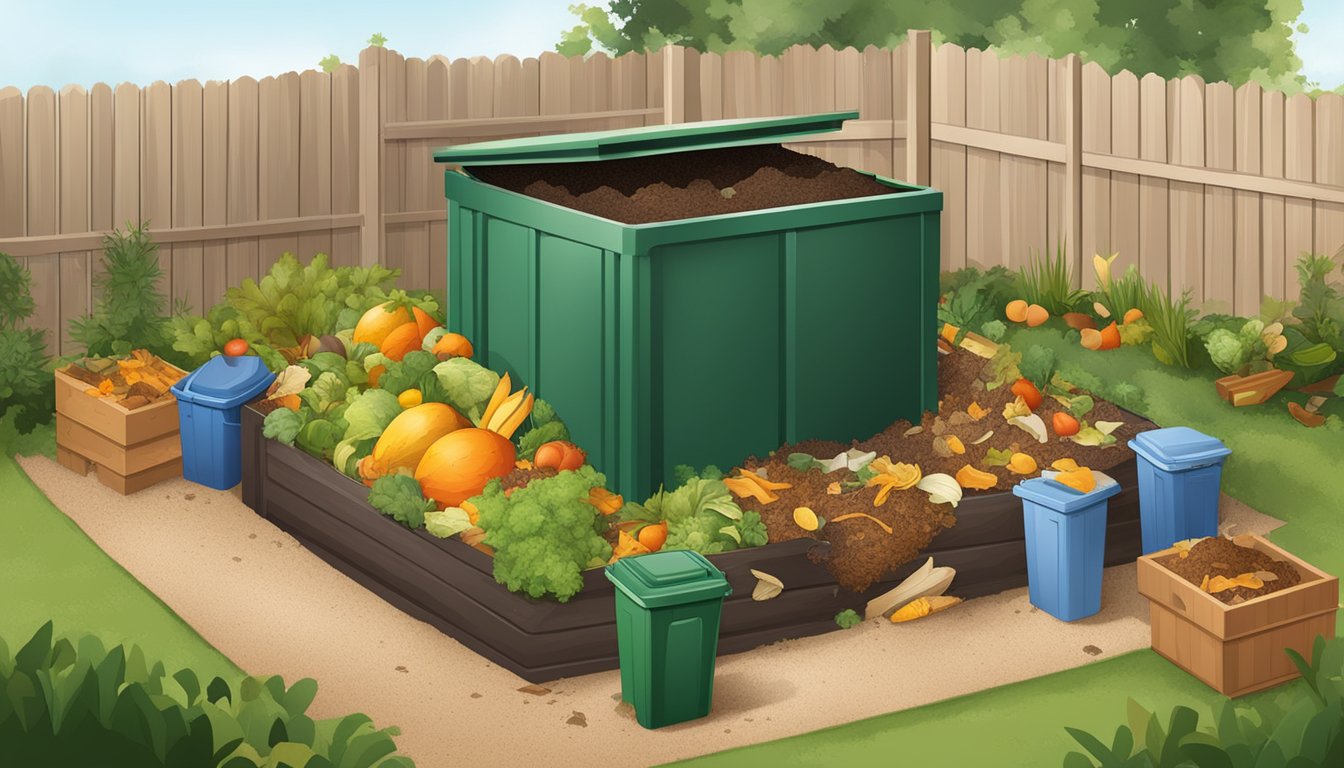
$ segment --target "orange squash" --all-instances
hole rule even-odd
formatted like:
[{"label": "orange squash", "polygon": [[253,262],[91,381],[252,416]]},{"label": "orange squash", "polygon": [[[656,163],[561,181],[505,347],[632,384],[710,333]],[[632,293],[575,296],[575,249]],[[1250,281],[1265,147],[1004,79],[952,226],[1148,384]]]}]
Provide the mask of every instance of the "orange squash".
[{"label": "orange squash", "polygon": [[451,332],[447,332],[436,342],[431,350],[440,360],[446,360],[455,357],[471,358],[474,352],[471,342],[463,335]]},{"label": "orange squash", "polygon": [[472,423],[449,405],[431,402],[407,408],[390,422],[375,444],[371,453],[359,462],[359,475],[370,486],[377,478],[401,469],[415,470],[427,450],[439,439],[450,432],[472,427]]},{"label": "orange squash", "polygon": [[419,482],[426,497],[434,500],[441,506],[460,506],[462,502],[481,493],[490,480],[506,475],[514,469],[517,451],[508,439],[492,431],[473,427],[454,431],[439,438],[426,450],[415,471],[415,479]]},{"label": "orange squash", "polygon": [[395,329],[407,323],[413,323],[414,319],[404,306],[389,312],[386,304],[373,307],[366,312],[356,324],[352,338],[355,343],[365,342],[380,346],[386,337]]},{"label": "orange squash", "polygon": [[416,323],[408,322],[398,327],[387,335],[380,346],[380,350],[384,356],[391,360],[400,361],[410,352],[420,349],[423,340]]}]

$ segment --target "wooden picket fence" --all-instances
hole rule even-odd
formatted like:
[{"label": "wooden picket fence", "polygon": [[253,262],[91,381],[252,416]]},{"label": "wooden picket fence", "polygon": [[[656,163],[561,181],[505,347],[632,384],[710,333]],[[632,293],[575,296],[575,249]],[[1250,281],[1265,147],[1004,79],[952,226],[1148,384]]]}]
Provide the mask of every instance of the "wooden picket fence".
[{"label": "wooden picket fence", "polygon": [[69,353],[68,321],[92,308],[100,240],[112,227],[146,219],[161,248],[167,294],[199,311],[221,298],[226,287],[263,273],[281,252],[329,253],[336,264],[385,263],[402,269],[406,287],[443,288],[447,281],[444,203],[433,147],[480,140],[677,122],[849,110],[861,112],[841,130],[789,145],[836,163],[933,186],[944,192],[943,265],[1017,265],[1064,242],[1082,285],[1091,286],[1090,255],[1118,251],[1117,265],[1138,264],[1146,277],[1239,313],[1254,312],[1262,295],[1295,296],[1294,262],[1302,252],[1334,253],[1344,242],[1344,97],[1292,95],[1220,83],[1106,72],[1073,56],[1056,60],[932,45],[926,32],[913,32],[896,50],[795,47],[776,57],[744,52],[708,55],[674,45],[653,53],[569,58],[546,52],[535,58],[415,59],[379,47],[362,51],[358,66],[221,82],[50,88],[0,89],[0,250],[22,259],[33,273],[37,325]]}]

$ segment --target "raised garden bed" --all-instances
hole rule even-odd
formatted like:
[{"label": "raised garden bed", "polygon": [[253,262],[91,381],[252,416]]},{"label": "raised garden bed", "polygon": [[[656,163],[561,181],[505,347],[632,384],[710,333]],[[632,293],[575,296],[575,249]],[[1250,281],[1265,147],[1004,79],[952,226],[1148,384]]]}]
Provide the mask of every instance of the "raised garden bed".
[{"label": "raised garden bed", "polygon": [[[262,437],[263,414],[250,407],[243,408],[243,499],[252,509],[288,532],[324,560],[412,616],[428,622],[485,657],[534,683],[618,667],[613,588],[598,568],[584,573],[584,590],[567,603],[532,599],[510,592],[493,580],[491,557],[456,539],[438,539],[421,530],[412,531],[368,506],[366,488],[302,451]],[[804,537],[709,557],[734,587],[723,608],[719,653],[736,653],[781,639],[809,636],[835,629],[834,615],[847,607],[862,611],[867,600],[893,587],[930,555],[939,564],[958,569],[953,593],[972,598],[1027,584],[1023,522],[1019,499],[1006,492],[966,496],[956,511],[957,525],[940,533],[920,556],[856,593],[842,588],[825,565],[829,544]],[[1131,456],[1107,471],[1125,490],[1110,501],[1106,546],[1106,565],[1132,562],[1141,552],[1135,458]],[[786,585],[782,595],[763,603],[750,599],[756,580],[748,571],[753,568],[773,574]]]}]

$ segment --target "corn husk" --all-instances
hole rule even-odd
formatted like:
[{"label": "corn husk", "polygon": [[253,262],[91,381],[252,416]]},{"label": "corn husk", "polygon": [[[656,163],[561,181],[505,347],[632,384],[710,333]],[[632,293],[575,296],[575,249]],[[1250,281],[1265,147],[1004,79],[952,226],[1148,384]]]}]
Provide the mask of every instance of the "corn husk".
[{"label": "corn husk", "polygon": [[962,602],[962,598],[949,596],[921,597],[902,607],[891,615],[890,620],[894,623],[901,623],[917,619],[948,609]]},{"label": "corn husk", "polygon": [[956,573],[955,569],[948,567],[935,567],[931,556],[923,565],[893,589],[869,601],[865,609],[865,619],[886,615],[916,599],[943,595],[950,587]]}]

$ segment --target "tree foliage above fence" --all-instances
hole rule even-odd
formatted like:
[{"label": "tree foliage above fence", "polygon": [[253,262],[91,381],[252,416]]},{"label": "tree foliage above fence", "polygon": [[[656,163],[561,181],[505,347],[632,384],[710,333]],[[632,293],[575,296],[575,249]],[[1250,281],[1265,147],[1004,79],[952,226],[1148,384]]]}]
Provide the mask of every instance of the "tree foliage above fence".
[{"label": "tree foliage above fence", "polygon": [[557,50],[568,55],[588,52],[594,45],[617,53],[656,49],[671,41],[702,51],[752,50],[774,56],[794,44],[836,47],[897,46],[909,28],[932,29],[937,42],[946,41],[970,48],[995,47],[1006,53],[1039,53],[1053,58],[1076,52],[1112,73],[1122,69],[1168,77],[1197,74],[1209,81],[1224,80],[1237,85],[1248,81],[1293,90],[1303,85],[1291,37],[1303,4],[1298,0],[1134,0],[1121,3],[1095,0],[949,0],[927,3],[897,3],[886,0],[822,0],[805,4],[792,0],[609,0],[606,7],[581,5],[572,7],[581,23],[563,34]]}]

